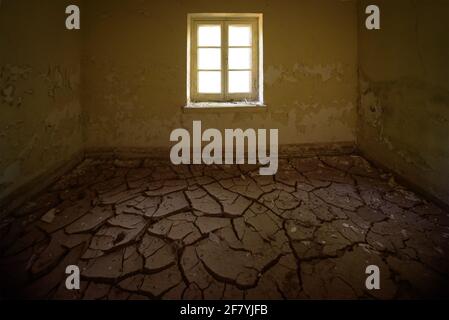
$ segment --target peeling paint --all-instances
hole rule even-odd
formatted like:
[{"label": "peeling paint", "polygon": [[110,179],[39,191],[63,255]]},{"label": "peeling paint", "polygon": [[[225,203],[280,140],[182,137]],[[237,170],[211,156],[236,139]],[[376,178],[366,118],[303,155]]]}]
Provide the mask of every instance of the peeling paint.
[{"label": "peeling paint", "polygon": [[[182,2],[171,0],[160,2],[124,2],[97,0],[85,3],[89,15],[85,19],[85,36],[83,66],[83,103],[85,114],[86,148],[115,147],[162,147],[167,145],[170,132],[176,128],[191,125],[193,120],[202,120],[205,125],[219,129],[230,128],[279,128],[281,144],[346,141],[355,141],[357,90],[357,50],[356,1],[341,3],[330,1],[312,5],[303,1],[289,2],[291,9],[286,17],[285,3],[265,0],[245,4],[236,0],[227,1],[226,6],[242,12],[265,12],[264,23],[264,86],[267,111],[252,113],[235,111],[183,112],[182,108],[186,103],[186,37],[184,32],[177,32],[186,28],[186,17],[189,12],[222,12],[222,3],[206,2],[202,3]],[[284,22],[297,31],[295,37],[304,41],[292,41],[291,36],[285,33]],[[159,46],[147,39],[170,39]],[[131,22],[117,28],[116,19],[123,19]],[[315,126],[304,125],[303,117],[308,117]],[[149,19],[145,13],[149,14],[156,19]],[[157,19],[151,12],[158,12]],[[333,28],[336,23],[342,28]],[[101,28],[96,27],[101,20]],[[319,44],[313,39],[321,39]],[[315,110],[313,104],[322,111]],[[176,13],[172,9],[176,4]],[[303,28],[305,23],[310,28]]]},{"label": "peeling paint", "polygon": [[341,63],[339,63],[324,65],[320,64],[316,65],[307,65],[299,63],[295,63],[294,65],[289,67],[279,66],[268,66],[265,77],[266,81],[266,84],[270,86],[277,83],[288,82],[296,82],[301,81],[302,78],[315,77],[324,82],[334,79],[337,81],[341,81],[344,72]]},{"label": "peeling paint", "polygon": [[[187,13],[199,10],[206,12],[221,12],[223,3],[211,2],[194,3],[187,1],[122,1],[100,0],[83,2],[85,12],[82,33],[70,32],[58,27],[60,14],[72,0],[32,2],[10,0],[0,10],[0,47],[11,49],[0,53],[0,148],[9,151],[0,160],[3,188],[0,192],[0,198],[4,195],[84,148],[133,147],[151,148],[167,146],[170,132],[176,128],[191,125],[193,120],[202,120],[206,126],[220,129],[231,128],[278,128],[280,132],[280,144],[287,144],[341,142],[355,142],[357,90],[357,51],[356,2],[325,1],[316,6],[306,1],[288,2],[292,10],[285,11],[285,3],[266,0],[245,3],[239,0],[228,0],[226,6],[242,12],[269,12],[264,19],[265,92],[267,111],[252,113],[233,111],[229,112],[185,113],[182,108],[186,103],[186,38],[185,31]],[[13,20],[19,16],[36,19],[36,31]],[[285,24],[298,31],[296,35],[302,41],[291,41],[291,34],[285,34]],[[161,44],[148,39],[169,39]],[[32,15],[36,12],[47,12],[44,16]],[[29,41],[12,41],[26,37]],[[118,20],[127,22],[117,24]]]},{"label": "peeling paint", "polygon": [[[362,29],[359,35],[360,50],[359,61],[360,66],[359,83],[360,104],[359,109],[358,144],[365,154],[406,177],[412,183],[443,201],[449,204],[449,99],[449,66],[447,58],[449,54],[449,46],[442,44],[447,43],[449,12],[449,3],[441,1],[428,5],[423,2],[406,0],[392,1],[380,1],[383,11],[383,27],[377,37]],[[369,2],[362,0],[362,7]],[[404,11],[404,6],[411,9]]]},{"label": "peeling paint", "polygon": [[19,92],[17,88],[18,84],[22,81],[27,80],[32,70],[30,67],[17,65],[6,64],[6,65],[0,67],[0,89],[1,103],[6,104],[10,106],[20,107],[22,105],[24,97],[22,96],[23,92]]},{"label": "peeling paint", "polygon": [[[68,160],[82,149],[81,107],[80,94],[80,57],[79,34],[66,32],[61,26],[58,18],[70,1],[12,1],[4,2],[0,12],[0,48],[8,48],[0,52],[0,202],[7,196],[39,175],[53,169]],[[17,17],[34,21],[36,27],[31,29],[29,24],[21,24]],[[44,12],[47,14],[39,16],[35,12]]]},{"label": "peeling paint", "polygon": [[16,179],[20,178],[21,171],[19,162],[16,162],[12,164],[5,168],[1,176],[0,177],[0,193],[5,189],[13,184],[13,183]]}]

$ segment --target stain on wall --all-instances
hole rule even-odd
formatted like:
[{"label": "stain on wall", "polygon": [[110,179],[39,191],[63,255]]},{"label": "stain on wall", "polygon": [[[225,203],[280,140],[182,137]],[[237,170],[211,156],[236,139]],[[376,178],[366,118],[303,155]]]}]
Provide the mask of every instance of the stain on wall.
[{"label": "stain on wall", "polygon": [[13,191],[40,175],[56,168],[67,161],[82,148],[80,89],[80,60],[81,38],[80,33],[65,30],[65,9],[68,4],[77,4],[77,1],[54,0],[40,1],[18,0],[2,0],[0,7],[0,199],[6,197]]},{"label": "stain on wall", "polygon": [[[199,0],[176,0],[156,1],[144,0],[46,1],[2,0],[0,7],[0,199],[40,175],[66,162],[83,149],[110,148],[143,148],[166,147],[171,130],[180,127],[190,128],[193,120],[203,120],[203,127],[228,128],[279,128],[280,144],[355,142],[367,156],[391,168],[428,192],[449,204],[449,75],[448,0],[357,1],[353,0],[235,0],[221,1]],[[211,110],[206,112],[182,111],[186,101],[186,80],[187,14],[197,12],[236,12],[264,13],[264,93],[267,110],[254,112]],[[82,31],[65,30],[65,6],[82,2]],[[381,6],[381,31],[364,30],[364,7],[373,3]]]},{"label": "stain on wall", "polygon": [[[82,97],[85,119],[87,148],[116,147],[130,147],[143,148],[168,146],[170,131],[180,127],[190,128],[193,120],[203,120],[203,127],[226,128],[279,128],[280,144],[331,142],[355,142],[357,90],[357,1],[311,0],[230,0],[226,1],[190,0],[147,1],[141,0],[97,0],[84,2],[83,21],[83,84]],[[267,112],[183,112],[182,108],[186,103],[186,88],[187,14],[198,12],[233,12],[264,13],[264,38],[265,102],[268,107]]]},{"label": "stain on wall", "polygon": [[[358,137],[359,148],[369,157],[392,169],[420,188],[449,204],[449,22],[449,2],[445,0],[423,1],[425,0],[368,1],[362,0],[360,9],[359,56],[360,80],[359,85],[360,95]],[[381,9],[381,31],[369,31],[364,28],[364,8],[369,4],[378,4]]]}]

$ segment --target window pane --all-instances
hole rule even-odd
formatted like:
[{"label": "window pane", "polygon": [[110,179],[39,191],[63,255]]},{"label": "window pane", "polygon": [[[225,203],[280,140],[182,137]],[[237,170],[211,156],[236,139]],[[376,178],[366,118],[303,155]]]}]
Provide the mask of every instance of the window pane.
[{"label": "window pane", "polygon": [[229,79],[228,87],[229,93],[250,93],[251,91],[251,71],[229,71],[229,75],[228,79]]},{"label": "window pane", "polygon": [[204,25],[198,27],[198,46],[221,46],[221,26],[219,25],[214,26],[212,25]]},{"label": "window pane", "polygon": [[219,71],[201,71],[199,72],[198,73],[198,92],[201,93],[221,93],[221,72]]},{"label": "window pane", "polygon": [[229,46],[251,46],[252,39],[251,34],[251,26],[243,25],[233,25],[229,26]]},{"label": "window pane", "polygon": [[221,69],[221,49],[207,48],[201,48],[199,49],[198,50],[198,69],[214,70]]},{"label": "window pane", "polygon": [[229,51],[229,69],[251,69],[251,59],[252,49],[248,48],[230,48]]}]

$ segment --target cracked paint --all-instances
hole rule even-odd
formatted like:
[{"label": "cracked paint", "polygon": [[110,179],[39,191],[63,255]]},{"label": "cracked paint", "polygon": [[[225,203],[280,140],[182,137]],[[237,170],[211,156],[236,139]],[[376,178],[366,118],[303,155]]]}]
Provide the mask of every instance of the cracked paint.
[{"label": "cracked paint", "polygon": [[[186,59],[185,47],[187,40],[183,31],[186,27],[185,18],[190,11],[223,12],[223,7],[218,3],[195,3],[171,1],[154,3],[146,2],[132,2],[122,3],[99,0],[86,3],[84,56],[83,54],[83,101],[86,123],[86,149],[131,147],[142,148],[166,146],[168,137],[173,129],[181,127],[189,128],[193,120],[202,120],[205,126],[222,130],[226,128],[278,128],[280,132],[280,144],[327,142],[355,142],[357,92],[356,1],[324,2],[317,6],[300,1],[288,3],[292,10],[285,12],[285,4],[266,0],[245,4],[239,1],[226,1],[226,7],[243,12],[265,12],[264,23],[265,102],[267,111],[251,113],[228,110],[224,113],[213,109],[208,112],[183,111],[186,101]],[[288,23],[288,30],[295,29],[297,41],[293,41],[285,31],[284,23]],[[147,38],[172,39],[157,47]],[[116,19],[133,21],[117,28]],[[150,12],[159,12],[158,19],[148,19],[154,15]],[[312,119],[313,125],[306,125],[304,118]],[[319,105],[320,113],[314,112],[313,105]],[[324,39],[318,45],[314,39]],[[98,20],[103,25],[97,29]],[[322,120],[322,126],[316,126]]]},{"label": "cracked paint", "polygon": [[[68,1],[47,1],[40,3],[7,0],[3,1],[0,13],[0,45],[3,49],[0,53],[0,193],[1,203],[20,188],[39,176],[54,170],[65,163],[81,150],[82,145],[80,82],[80,55],[79,36],[74,33],[67,34],[63,28],[58,27],[60,14],[64,12]],[[34,22],[35,26],[31,28],[29,23],[24,23],[21,19]]]},{"label": "cracked paint", "polygon": [[[449,5],[443,2],[436,3],[429,6],[423,2],[402,0],[396,2],[380,1],[379,5],[383,7],[383,28],[378,33],[379,37],[361,28],[359,36],[359,61],[360,65],[359,78],[360,105],[358,109],[359,123],[357,132],[358,144],[364,154],[397,172],[411,184],[444,202],[449,205],[449,121],[449,86],[447,57],[449,53],[446,36]],[[410,7],[409,11],[403,11],[403,7]],[[400,31],[396,26],[402,25]]]}]

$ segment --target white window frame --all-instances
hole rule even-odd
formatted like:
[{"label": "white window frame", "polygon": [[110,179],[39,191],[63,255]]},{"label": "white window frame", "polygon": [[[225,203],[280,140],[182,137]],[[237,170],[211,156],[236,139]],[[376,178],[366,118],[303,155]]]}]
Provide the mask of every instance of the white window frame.
[{"label": "white window frame", "polygon": [[[187,106],[199,106],[203,107],[208,106],[263,106],[263,15],[254,13],[195,13],[193,14],[188,14],[188,20],[187,37],[188,41],[187,48]],[[222,73],[221,85],[222,89],[220,94],[206,94],[198,92],[197,77],[198,73],[197,62],[197,45],[198,25],[209,25],[221,25],[221,46],[222,56],[221,75]],[[252,76],[251,93],[228,93],[228,71],[233,71],[228,69],[228,26],[237,24],[252,25],[252,65],[251,70]]]}]

